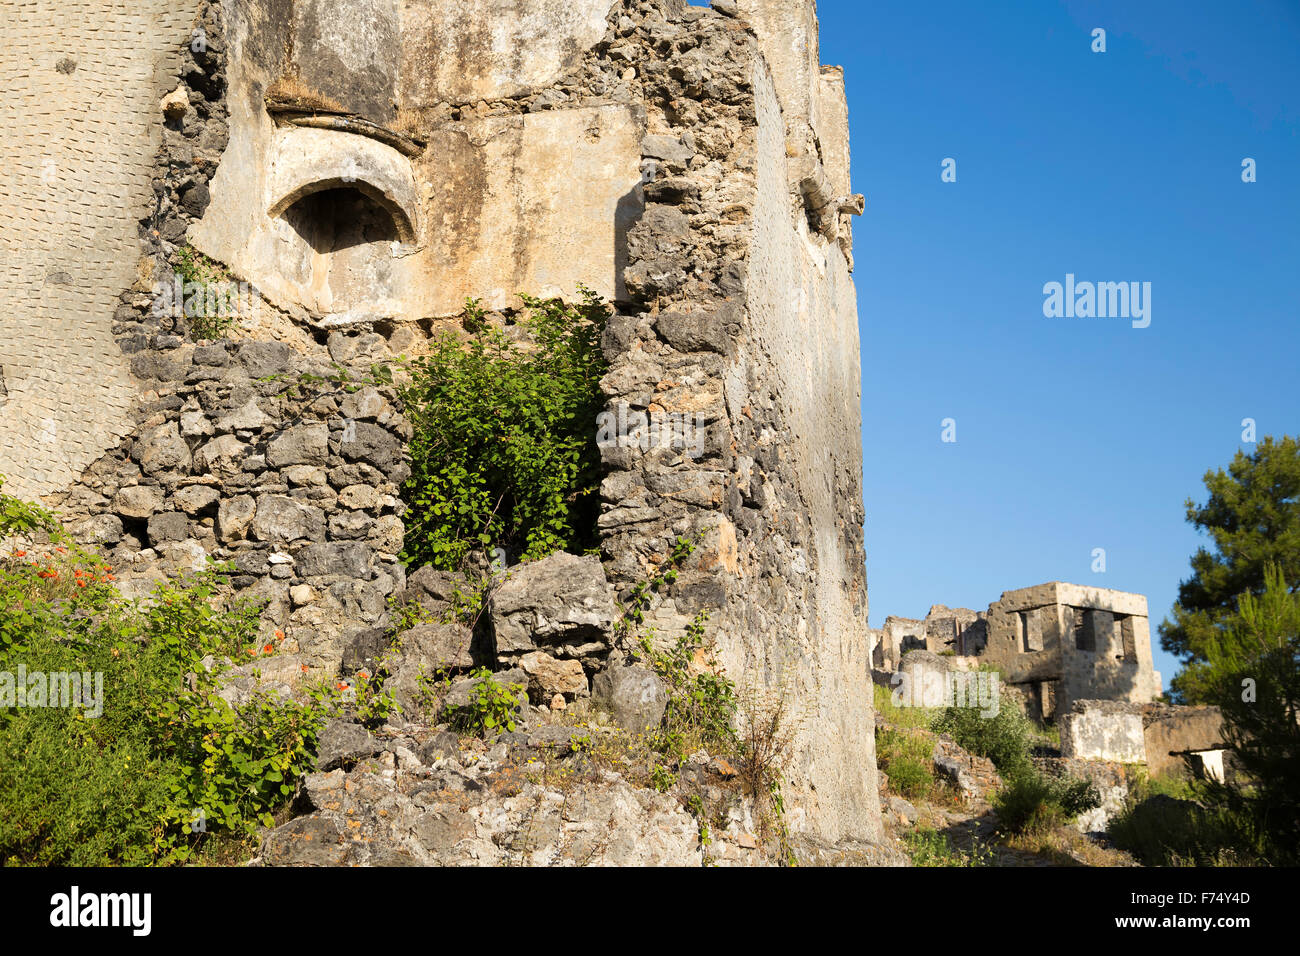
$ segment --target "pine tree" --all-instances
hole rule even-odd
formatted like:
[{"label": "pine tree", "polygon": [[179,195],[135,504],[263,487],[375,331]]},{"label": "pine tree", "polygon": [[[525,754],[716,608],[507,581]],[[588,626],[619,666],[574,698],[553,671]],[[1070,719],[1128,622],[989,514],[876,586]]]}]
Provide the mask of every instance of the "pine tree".
[{"label": "pine tree", "polygon": [[1177,603],[1159,629],[1162,647],[1182,660],[1185,668],[1170,682],[1174,698],[1190,703],[1212,702],[1216,675],[1209,655],[1223,638],[1225,624],[1237,614],[1240,594],[1263,594],[1267,567],[1275,564],[1290,592],[1300,588],[1300,441],[1284,436],[1279,442],[1266,436],[1252,455],[1239,452],[1227,470],[1208,471],[1204,479],[1210,497],[1203,506],[1187,500],[1187,520],[1213,540],[1214,551],[1201,547],[1191,559],[1192,577],[1181,584]]}]

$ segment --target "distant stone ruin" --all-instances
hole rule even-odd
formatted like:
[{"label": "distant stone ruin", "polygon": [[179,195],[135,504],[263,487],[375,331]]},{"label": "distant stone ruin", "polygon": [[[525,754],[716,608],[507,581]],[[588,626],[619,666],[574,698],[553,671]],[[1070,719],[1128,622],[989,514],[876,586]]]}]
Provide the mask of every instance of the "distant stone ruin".
[{"label": "distant stone ruin", "polygon": [[935,605],[924,620],[888,617],[882,629],[873,630],[873,666],[886,671],[897,667],[906,651],[917,649],[989,663],[1000,669],[1005,680],[1025,693],[1035,716],[1044,721],[1068,712],[1076,700],[1093,699],[1146,703],[1162,694],[1161,676],[1153,669],[1146,597],[1138,594],[1055,582],[1005,593],[983,613]]},{"label": "distant stone ruin", "polygon": [[877,683],[893,685],[903,673],[914,684],[929,672],[971,672],[986,664],[998,670],[1015,700],[1038,722],[1057,724],[1061,738],[1061,757],[1081,773],[1098,773],[1078,763],[1144,764],[1152,775],[1197,773],[1222,779],[1225,773],[1221,714],[1217,708],[1179,706],[1156,703],[1162,692],[1162,677],[1153,667],[1146,597],[1139,594],[1055,582],[1005,593],[984,612],[934,605],[923,620],[887,616],[883,628],[871,630],[872,657]]}]

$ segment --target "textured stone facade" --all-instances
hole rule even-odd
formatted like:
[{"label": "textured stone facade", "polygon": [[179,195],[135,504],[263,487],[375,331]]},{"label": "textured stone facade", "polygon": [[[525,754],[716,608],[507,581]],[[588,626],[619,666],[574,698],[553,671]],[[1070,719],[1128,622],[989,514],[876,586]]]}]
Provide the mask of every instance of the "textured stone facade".
[{"label": "textured stone facade", "polygon": [[[21,493],[51,495],[84,533],[143,579],[211,557],[236,563],[239,587],[272,601],[268,620],[307,669],[338,667],[345,650],[388,621],[386,599],[404,588],[400,562],[404,423],[393,393],[380,383],[360,393],[319,379],[418,351],[430,331],[456,321],[468,295],[509,311],[520,294],[572,296],[584,284],[616,306],[604,341],[610,414],[683,417],[699,434],[669,447],[604,446],[603,570],[619,595],[644,578],[683,535],[702,534],[704,544],[649,616],[666,638],[704,610],[723,666],[743,689],[785,697],[799,733],[785,786],[792,827],[831,841],[879,836],[861,504],[860,355],[849,221],[864,205],[850,189],[847,112],[841,72],[819,65],[814,0],[754,0],[710,10],[672,0],[432,4],[429,0],[229,0],[214,4],[176,1],[122,9],[109,2],[87,4],[78,23],[134,24],[131,43],[113,44],[125,81],[98,84],[119,102],[86,162],[112,158],[107,174],[81,176],[103,188],[104,230],[66,273],[86,289],[65,317],[79,330],[67,357],[50,346],[49,321],[61,318],[45,270],[58,237],[5,233],[25,271],[5,273],[16,356],[0,359],[0,466]],[[208,343],[185,318],[158,314],[156,297],[171,279],[163,264],[188,242],[255,289],[255,306],[224,339]],[[43,88],[3,101],[7,131],[21,146],[16,185],[0,186],[0,215],[20,219],[44,200],[61,215],[94,190],[41,199],[35,181],[43,131],[28,112]],[[22,2],[19,34],[0,26],[0,50],[46,69],[57,23]],[[66,123],[96,122],[94,105],[56,65],[44,81],[74,106]],[[46,454],[42,430],[56,410],[54,448]],[[304,371],[317,375],[317,388],[290,389]]]}]

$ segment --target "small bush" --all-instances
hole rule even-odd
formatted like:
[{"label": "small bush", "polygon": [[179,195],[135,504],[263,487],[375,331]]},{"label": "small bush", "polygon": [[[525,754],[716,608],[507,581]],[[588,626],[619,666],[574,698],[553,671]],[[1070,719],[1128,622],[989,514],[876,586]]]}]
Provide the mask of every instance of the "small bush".
[{"label": "small bush", "polygon": [[1070,822],[1080,814],[1100,805],[1100,797],[1095,787],[1088,781],[1069,778],[1055,778],[1032,771],[1019,773],[994,797],[993,805],[1003,831],[1015,833],[1029,833]]},{"label": "small bush", "polygon": [[1205,866],[1256,865],[1268,862],[1263,836],[1247,814],[1235,814],[1223,808],[1205,807],[1195,801],[1162,793],[1139,790],[1124,809],[1110,821],[1107,832],[1112,841],[1147,866]]},{"label": "small bush", "polygon": [[586,289],[579,306],[524,298],[530,314],[521,324],[533,341],[522,346],[485,321],[478,303],[469,301],[467,325],[476,330],[467,342],[450,333],[433,341],[431,354],[412,363],[410,383],[401,390],[407,418],[415,432],[409,444],[412,471],[402,494],[408,503],[404,556],[407,563],[460,571],[470,553],[498,547],[526,562],[560,550],[581,551],[595,545],[601,471],[596,422],[605,400],[598,385],[607,368],[598,344],[609,309]]},{"label": "small bush", "polygon": [[444,717],[459,730],[481,736],[494,735],[515,730],[520,696],[526,688],[521,684],[502,684],[492,679],[492,672],[485,668],[479,668],[470,675],[476,682],[471,691],[469,705],[445,709]]},{"label": "small bush", "polygon": [[0,538],[38,531],[49,543],[12,546],[0,558],[0,675],[79,675],[80,693],[63,694],[55,707],[48,689],[20,701],[15,681],[0,680],[0,864],[99,866],[185,863],[215,837],[245,840],[289,802],[298,778],[314,769],[316,734],[338,705],[322,688],[310,702],[299,703],[262,695],[235,709],[218,695],[228,663],[275,653],[274,644],[260,641],[258,607],[223,600],[224,574],[217,568],[161,584],[146,603],[124,600],[116,589],[110,567],[66,538],[53,514],[0,494]]},{"label": "small bush", "polygon": [[1015,777],[1032,771],[1030,752],[1035,734],[1033,723],[1016,707],[1005,703],[994,717],[984,717],[978,709],[965,707],[949,707],[940,712],[931,723],[931,728],[935,733],[948,734],[964,749],[976,755],[990,759],[1004,778]]},{"label": "small bush", "polygon": [[906,839],[907,850],[914,866],[921,867],[984,867],[993,865],[994,853],[992,849],[977,842],[968,850],[957,849],[946,835],[929,828],[920,828],[907,834]]},{"label": "small bush", "polygon": [[888,776],[891,788],[903,796],[912,799],[919,799],[928,795],[933,789],[935,782],[932,762],[934,747],[933,742],[922,734],[887,728],[879,728],[876,735],[877,761]]}]

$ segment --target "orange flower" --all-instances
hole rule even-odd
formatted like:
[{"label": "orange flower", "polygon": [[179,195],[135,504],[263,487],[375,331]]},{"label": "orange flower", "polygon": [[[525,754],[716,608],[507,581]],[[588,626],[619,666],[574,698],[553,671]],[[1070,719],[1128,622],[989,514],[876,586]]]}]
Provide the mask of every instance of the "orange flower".
[{"label": "orange flower", "polygon": [[76,585],[81,588],[85,588],[87,583],[83,580],[77,580]]},{"label": "orange flower", "polygon": [[309,669],[307,665],[303,664],[305,665],[301,665],[301,670],[303,673],[307,673]]},{"label": "orange flower", "polygon": [[246,651],[250,656],[255,656],[256,652],[255,648],[247,648]]},{"label": "orange flower", "polygon": [[280,640],[283,640],[285,636],[283,630],[277,630],[273,633],[275,637]]},{"label": "orange flower", "polygon": [[358,675],[362,680],[369,680],[369,675],[365,671],[361,671]]},{"label": "orange flower", "polygon": [[104,579],[110,581],[115,581],[117,580],[115,576],[111,574],[107,574]]},{"label": "orange flower", "polygon": [[27,554],[27,550],[19,550],[14,552],[13,556],[17,558],[24,558]]},{"label": "orange flower", "polygon": [[56,547],[56,552],[60,554],[66,554],[68,550],[64,547]]},{"label": "orange flower", "polygon": [[264,653],[269,654],[273,653],[273,644],[267,643],[263,648]]},{"label": "orange flower", "polygon": [[348,689],[348,685],[344,682],[336,682],[336,689],[340,691],[344,691]]}]

